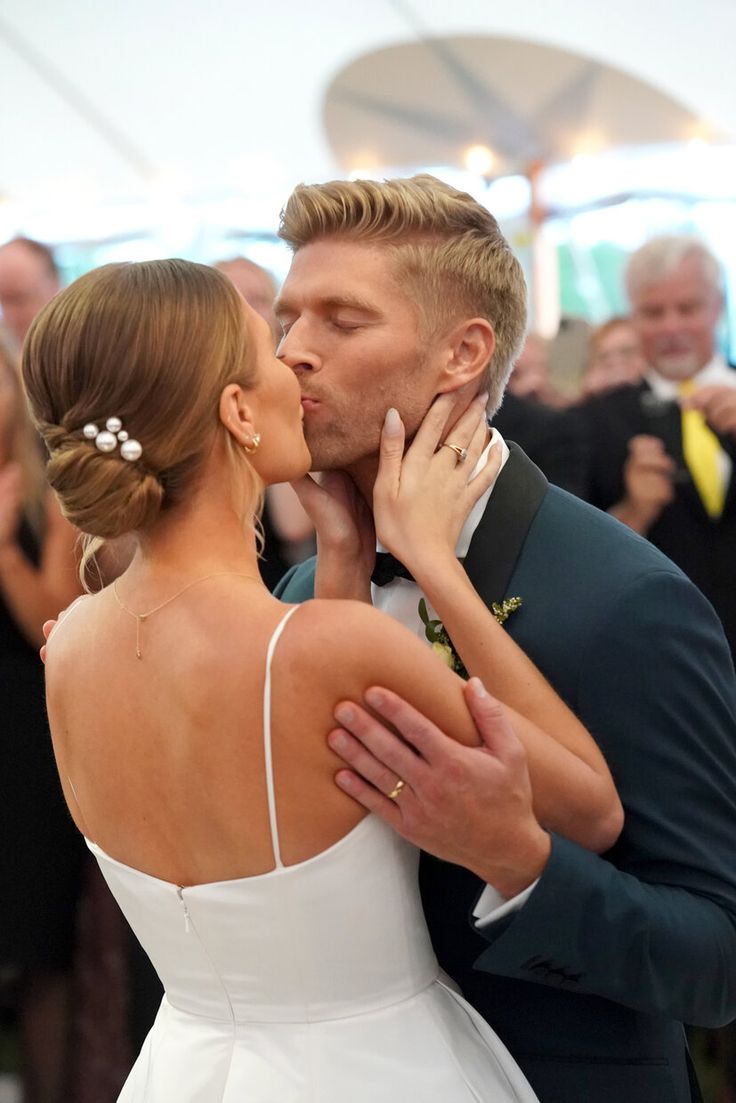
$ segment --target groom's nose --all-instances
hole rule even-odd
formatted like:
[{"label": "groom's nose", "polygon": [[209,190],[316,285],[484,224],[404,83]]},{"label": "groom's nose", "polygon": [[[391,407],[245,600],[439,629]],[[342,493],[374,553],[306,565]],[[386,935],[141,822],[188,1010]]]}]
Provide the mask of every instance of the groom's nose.
[{"label": "groom's nose", "polygon": [[305,331],[297,322],[292,325],[288,333],[283,335],[277,347],[277,357],[297,374],[319,370],[321,366],[321,359],[305,339]]}]

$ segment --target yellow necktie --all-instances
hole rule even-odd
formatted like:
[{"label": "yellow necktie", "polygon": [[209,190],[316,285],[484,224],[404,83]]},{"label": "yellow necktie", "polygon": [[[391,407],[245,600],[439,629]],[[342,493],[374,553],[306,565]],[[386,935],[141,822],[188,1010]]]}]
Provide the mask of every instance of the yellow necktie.
[{"label": "yellow necktie", "polygon": [[[711,518],[716,519],[722,515],[725,499],[725,488],[721,474],[719,460],[721,448],[717,437],[708,426],[702,412],[695,409],[683,409],[681,413],[682,421],[682,438],[684,458],[705,509]],[[681,396],[692,394],[696,389],[692,379],[680,384],[678,389]]]}]

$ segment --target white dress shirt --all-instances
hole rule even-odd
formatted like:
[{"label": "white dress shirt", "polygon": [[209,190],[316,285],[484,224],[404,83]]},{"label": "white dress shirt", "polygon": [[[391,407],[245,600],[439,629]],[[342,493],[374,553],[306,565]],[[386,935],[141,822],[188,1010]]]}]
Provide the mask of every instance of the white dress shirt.
[{"label": "white dress shirt", "polygon": [[[416,583],[404,578],[398,577],[383,587],[371,586],[373,605],[402,623],[420,638],[426,640],[425,631],[418,609],[420,599],[424,596]],[[486,886],[477,903],[473,913],[479,928],[485,927],[524,904],[536,885],[536,881],[517,896],[507,900],[490,885]],[[474,533],[483,515],[496,481],[495,480],[475,504],[462,528],[456,547],[457,558],[464,558],[467,554]],[[485,467],[492,446],[498,442],[501,446],[501,470],[509,458],[509,449],[497,429],[492,429],[490,442],[480,457],[473,473],[473,477]],[[428,601],[427,609],[431,619],[440,619]],[[381,552],[387,550],[378,544],[377,550]]]}]

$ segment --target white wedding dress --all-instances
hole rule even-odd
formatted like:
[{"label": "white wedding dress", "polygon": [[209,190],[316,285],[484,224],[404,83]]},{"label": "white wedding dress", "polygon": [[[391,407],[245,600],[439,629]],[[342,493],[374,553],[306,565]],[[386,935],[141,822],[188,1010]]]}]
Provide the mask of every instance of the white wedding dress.
[{"label": "white wedding dress", "polygon": [[120,1103],[471,1103],[534,1103],[536,1097],[508,1052],[479,1014],[441,981],[423,917],[417,883],[418,852],[370,814],[334,846],[307,861],[291,866],[281,865],[270,753],[270,663],[286,615],[274,634],[268,651],[264,711],[267,781],[276,867],[266,874],[182,888],[122,864],[88,841],[111,891],[156,968],[166,992],[154,1024],[119,1098]]}]

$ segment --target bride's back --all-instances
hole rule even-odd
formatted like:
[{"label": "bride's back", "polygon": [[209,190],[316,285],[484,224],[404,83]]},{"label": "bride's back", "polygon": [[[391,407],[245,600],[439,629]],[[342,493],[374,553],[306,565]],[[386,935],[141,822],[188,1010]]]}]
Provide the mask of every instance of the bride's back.
[{"label": "bride's back", "polygon": [[[267,648],[285,609],[263,588],[258,571],[254,518],[263,486],[304,475],[311,461],[303,436],[299,386],[292,372],[275,358],[270,331],[219,272],[180,260],[98,268],[59,294],[35,320],[24,351],[23,375],[32,411],[49,450],[48,477],[67,515],[85,534],[102,540],[136,533],[138,549],[131,565],[113,586],[81,601],[49,644],[47,685],[50,722],[62,782],[73,817],[86,835],[120,860],[179,885],[263,873],[275,865],[266,794],[263,695]],[[337,688],[322,677],[314,688],[298,626],[275,656],[274,753],[286,862],[297,862],[331,843],[360,818],[361,812],[333,784],[335,762],[325,743]],[[280,652],[297,647],[287,662]]]},{"label": "bride's back", "polygon": [[348,660],[342,670],[323,671],[308,638],[338,619],[322,602],[296,611],[273,653],[271,708],[264,715],[264,688],[269,644],[288,610],[250,580],[223,575],[203,581],[144,624],[141,633],[142,659],[136,658],[136,625],[119,607],[111,590],[80,601],[49,643],[47,662],[47,688],[50,718],[59,770],[72,815],[85,835],[117,859],[166,881],[187,885],[262,874],[275,866],[267,796],[266,734],[270,739],[279,834],[284,865],[300,862],[329,847],[359,821],[362,811],[335,786],[334,773],[340,764],[325,742],[337,699],[361,691],[359,668]]}]

